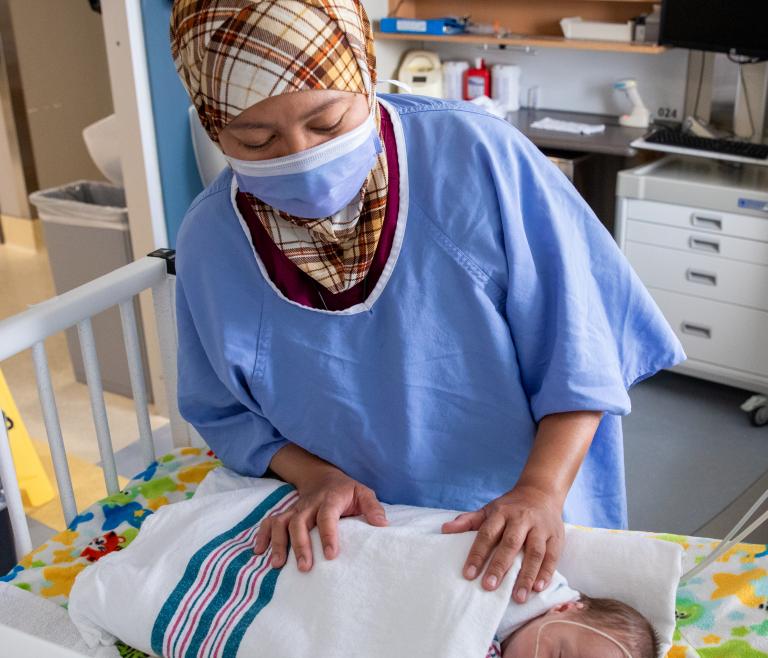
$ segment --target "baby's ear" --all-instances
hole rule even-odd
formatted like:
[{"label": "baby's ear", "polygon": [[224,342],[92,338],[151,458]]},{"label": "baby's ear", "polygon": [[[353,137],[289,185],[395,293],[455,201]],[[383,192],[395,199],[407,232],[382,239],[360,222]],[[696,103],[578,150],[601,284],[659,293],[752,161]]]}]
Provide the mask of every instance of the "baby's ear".
[{"label": "baby's ear", "polygon": [[549,612],[554,614],[561,613],[573,610],[582,610],[585,606],[583,602],[579,601],[570,602],[559,604],[551,608]]}]

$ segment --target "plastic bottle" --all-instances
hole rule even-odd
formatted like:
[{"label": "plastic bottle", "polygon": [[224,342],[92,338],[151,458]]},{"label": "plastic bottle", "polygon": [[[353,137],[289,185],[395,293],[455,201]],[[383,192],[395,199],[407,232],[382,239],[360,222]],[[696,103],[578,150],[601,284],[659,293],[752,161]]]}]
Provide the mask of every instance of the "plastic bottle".
[{"label": "plastic bottle", "polygon": [[490,98],[491,92],[490,70],[485,67],[485,61],[481,58],[475,59],[475,66],[465,71],[463,75],[464,87],[464,99],[469,100],[484,95]]},{"label": "plastic bottle", "polygon": [[516,65],[497,64],[491,67],[491,77],[492,99],[498,102],[506,112],[513,112],[519,110],[520,106],[520,67]]},{"label": "plastic bottle", "polygon": [[443,95],[444,99],[460,100],[464,98],[463,74],[471,65],[465,61],[447,61],[443,63]]}]

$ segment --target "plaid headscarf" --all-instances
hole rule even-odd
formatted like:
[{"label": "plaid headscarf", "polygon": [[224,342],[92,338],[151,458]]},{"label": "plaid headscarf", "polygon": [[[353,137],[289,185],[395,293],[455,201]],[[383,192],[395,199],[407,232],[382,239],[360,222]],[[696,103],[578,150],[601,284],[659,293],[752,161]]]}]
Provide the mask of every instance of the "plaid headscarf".
[{"label": "plaid headscarf", "polygon": [[[324,89],[365,93],[380,127],[379,107],[375,95],[375,60],[370,22],[359,0],[175,0],[171,19],[171,45],[176,67],[206,131],[215,142],[221,130],[244,110],[268,97],[305,90]],[[271,207],[249,194],[248,198],[263,227],[287,257],[317,282],[335,294],[348,289],[365,279],[375,254],[385,215],[388,182],[386,154],[382,151],[361,190],[360,197],[333,217],[310,219],[294,217]]]}]

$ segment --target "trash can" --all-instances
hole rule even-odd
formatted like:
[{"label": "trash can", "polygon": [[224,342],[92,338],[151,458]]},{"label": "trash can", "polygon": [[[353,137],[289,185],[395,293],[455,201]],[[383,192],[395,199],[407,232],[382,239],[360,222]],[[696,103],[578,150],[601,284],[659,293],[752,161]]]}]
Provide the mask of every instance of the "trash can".
[{"label": "trash can", "polygon": [[14,567],[18,560],[16,555],[14,543],[14,537],[10,521],[9,513],[3,492],[0,488],[0,575],[5,575]]},{"label": "trash can", "polygon": [[[124,188],[109,183],[88,181],[78,181],[67,185],[34,192],[29,197],[31,203],[36,206],[42,225],[56,292],[61,294],[133,261]],[[132,393],[119,309],[113,307],[93,317],[92,323],[103,386],[105,390],[131,397]],[[85,373],[76,327],[67,330],[67,340],[76,380],[85,384]],[[134,299],[134,305],[148,397],[152,401],[152,393],[148,374],[147,359],[138,301]]]}]

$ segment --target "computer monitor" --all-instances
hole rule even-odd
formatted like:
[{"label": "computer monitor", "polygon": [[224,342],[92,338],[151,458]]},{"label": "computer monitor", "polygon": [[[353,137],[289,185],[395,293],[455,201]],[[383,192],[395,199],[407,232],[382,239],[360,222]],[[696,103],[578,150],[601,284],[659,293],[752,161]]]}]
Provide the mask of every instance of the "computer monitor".
[{"label": "computer monitor", "polygon": [[706,51],[723,52],[753,57],[768,58],[768,0],[663,0],[661,18],[659,43],[673,46]]}]

